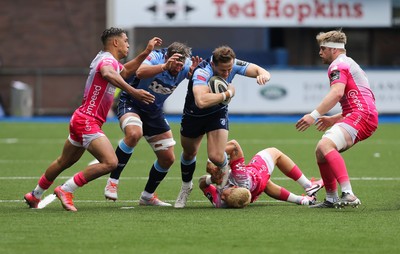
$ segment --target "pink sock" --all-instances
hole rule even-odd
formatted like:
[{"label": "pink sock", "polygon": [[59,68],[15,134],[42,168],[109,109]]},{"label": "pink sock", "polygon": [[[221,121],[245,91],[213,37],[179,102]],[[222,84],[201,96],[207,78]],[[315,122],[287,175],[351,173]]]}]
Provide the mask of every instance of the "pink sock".
[{"label": "pink sock", "polygon": [[330,167],[333,174],[339,183],[340,184],[344,182],[349,182],[349,178],[345,163],[343,158],[337,150],[332,150],[332,151],[325,155],[325,158]]},{"label": "pink sock", "polygon": [[80,173],[75,174],[73,178],[73,179],[77,186],[78,185],[80,187],[81,187],[87,183],[88,182],[83,175],[83,172],[78,172]]},{"label": "pink sock", "polygon": [[38,184],[40,187],[41,188],[45,190],[46,190],[52,185],[53,181],[49,181],[46,177],[44,173],[40,178],[38,182]]},{"label": "pink sock", "polygon": [[336,179],[334,175],[331,170],[331,168],[329,164],[325,162],[326,163],[318,163],[318,165],[320,172],[321,176],[323,180],[326,191],[327,192],[336,192],[337,190],[337,184]]},{"label": "pink sock", "polygon": [[293,165],[295,166],[285,175],[287,176],[295,181],[296,181],[302,176],[302,172],[301,171],[297,165]]},{"label": "pink sock", "polygon": [[290,194],[290,192],[284,188],[282,186],[281,189],[280,194],[278,199],[283,201],[287,201]]}]

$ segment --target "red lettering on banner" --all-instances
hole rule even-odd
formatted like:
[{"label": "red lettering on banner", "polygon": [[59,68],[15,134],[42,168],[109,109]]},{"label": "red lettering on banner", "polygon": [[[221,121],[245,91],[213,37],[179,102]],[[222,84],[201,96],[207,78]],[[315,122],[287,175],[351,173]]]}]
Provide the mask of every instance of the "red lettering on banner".
[{"label": "red lettering on banner", "polygon": [[363,4],[357,3],[359,4],[354,4],[354,9],[355,13],[354,17],[355,17],[359,18],[363,16],[362,5]]},{"label": "red lettering on banner", "polygon": [[295,9],[294,5],[290,4],[288,4],[284,6],[283,7],[282,11],[284,16],[289,17],[293,17],[295,13]]},{"label": "red lettering on banner", "polygon": [[229,15],[234,18],[238,17],[238,16],[240,12],[240,8],[237,4],[233,4],[229,6]]},{"label": "red lettering on banner", "polygon": [[296,19],[299,24],[300,24],[309,18],[320,18],[324,19],[329,18],[362,18],[363,14],[363,7],[362,2],[352,4],[345,2],[347,0],[334,0],[324,1],[320,0],[306,1],[293,1],[271,0],[254,0],[242,1],[238,0],[234,1],[224,0],[212,0],[216,7],[216,17],[221,18],[236,18],[240,17],[253,18],[257,18],[257,2],[264,2],[265,6],[264,18],[283,18]]},{"label": "red lettering on banner", "polygon": [[327,3],[320,0],[315,0],[312,2],[301,2],[296,4],[296,1],[292,1],[288,3],[283,3],[279,0],[264,0],[265,4],[265,11],[264,16],[267,18],[296,18],[299,23],[301,23],[308,18],[361,18],[363,15],[363,7],[362,2],[352,4],[345,2],[340,2],[335,0],[331,0]]},{"label": "red lettering on banner", "polygon": [[303,19],[310,16],[312,12],[312,9],[310,5],[306,4],[300,4],[299,6],[299,10],[298,21],[301,22],[302,22]]},{"label": "red lettering on banner", "polygon": [[[216,16],[218,17],[222,17],[227,16],[231,18],[236,18],[241,16],[248,17],[255,17],[257,16],[256,11],[256,4],[257,0],[252,0],[248,2],[243,4],[243,2],[238,0],[238,2],[228,3],[227,4],[225,0],[215,0],[212,2],[216,5],[217,9]],[[225,13],[224,10],[228,10]]]},{"label": "red lettering on banner", "polygon": [[222,5],[226,4],[225,3],[225,0],[214,0],[214,4],[215,3],[217,7],[217,11],[216,16],[218,17],[222,17]]}]

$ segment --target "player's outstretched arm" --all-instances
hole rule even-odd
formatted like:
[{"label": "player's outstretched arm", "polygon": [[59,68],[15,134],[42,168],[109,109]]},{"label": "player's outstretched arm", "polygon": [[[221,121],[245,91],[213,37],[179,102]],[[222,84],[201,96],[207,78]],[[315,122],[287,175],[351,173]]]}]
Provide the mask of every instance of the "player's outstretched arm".
[{"label": "player's outstretched arm", "polygon": [[154,50],[155,46],[160,46],[162,43],[162,39],[161,39],[157,37],[153,37],[148,43],[146,49],[133,59],[130,61],[124,64],[124,68],[122,72],[121,71],[121,76],[125,79],[129,78],[131,76],[136,73],[136,72],[142,63],[150,53]]},{"label": "player's outstretched arm", "polygon": [[271,75],[268,71],[261,67],[255,64],[251,63],[248,65],[245,75],[249,77],[252,77],[257,79],[257,83],[260,85],[264,85],[265,84],[271,79]]},{"label": "player's outstretched arm", "polygon": [[234,161],[240,158],[244,157],[244,153],[240,145],[235,139],[228,141],[226,147],[225,151],[230,158],[230,161]]},{"label": "player's outstretched arm", "polygon": [[115,71],[113,67],[109,65],[104,65],[106,66],[101,67],[100,71],[103,78],[104,78],[113,85],[125,91],[129,94],[135,99],[140,101],[146,104],[153,103],[155,99],[154,95],[142,89],[136,89],[127,84],[120,74]]}]

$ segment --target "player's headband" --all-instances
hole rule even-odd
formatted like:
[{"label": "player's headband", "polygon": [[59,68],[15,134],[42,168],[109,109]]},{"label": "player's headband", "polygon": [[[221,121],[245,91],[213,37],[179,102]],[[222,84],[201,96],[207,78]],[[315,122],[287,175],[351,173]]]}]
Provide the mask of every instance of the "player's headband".
[{"label": "player's headband", "polygon": [[328,42],[323,42],[319,45],[322,46],[332,48],[345,49],[345,45],[344,43]]}]

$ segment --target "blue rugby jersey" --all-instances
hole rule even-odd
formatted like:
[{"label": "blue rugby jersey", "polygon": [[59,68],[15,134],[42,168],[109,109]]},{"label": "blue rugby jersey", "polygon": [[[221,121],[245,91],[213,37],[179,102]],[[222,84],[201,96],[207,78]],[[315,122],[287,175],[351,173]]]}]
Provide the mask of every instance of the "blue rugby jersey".
[{"label": "blue rugby jersey", "polygon": [[[208,85],[209,80],[214,74],[211,64],[211,58],[203,60],[194,71],[193,75],[189,82],[188,87],[183,113],[191,116],[198,117],[208,115],[227,107],[227,105],[220,104],[207,108],[201,109],[196,106],[194,97],[193,92],[193,86],[200,85]],[[236,74],[245,75],[247,67],[249,66],[249,63],[235,58],[232,70],[226,80],[230,84]]]},{"label": "blue rugby jersey", "polygon": [[[177,76],[172,76],[168,70],[160,73],[152,77],[144,79],[139,79],[134,75],[127,80],[129,84],[137,89],[141,89],[145,90],[149,92],[155,96],[155,102],[151,104],[145,104],[139,101],[135,100],[125,92],[121,93],[120,101],[128,100],[134,105],[142,110],[147,112],[151,112],[163,110],[163,106],[165,101],[173,92],[180,83],[187,77],[192,63],[188,57],[182,69]],[[159,50],[154,50],[145,60],[142,64],[153,65],[157,65],[165,63],[165,57],[167,53],[167,48]]]}]

